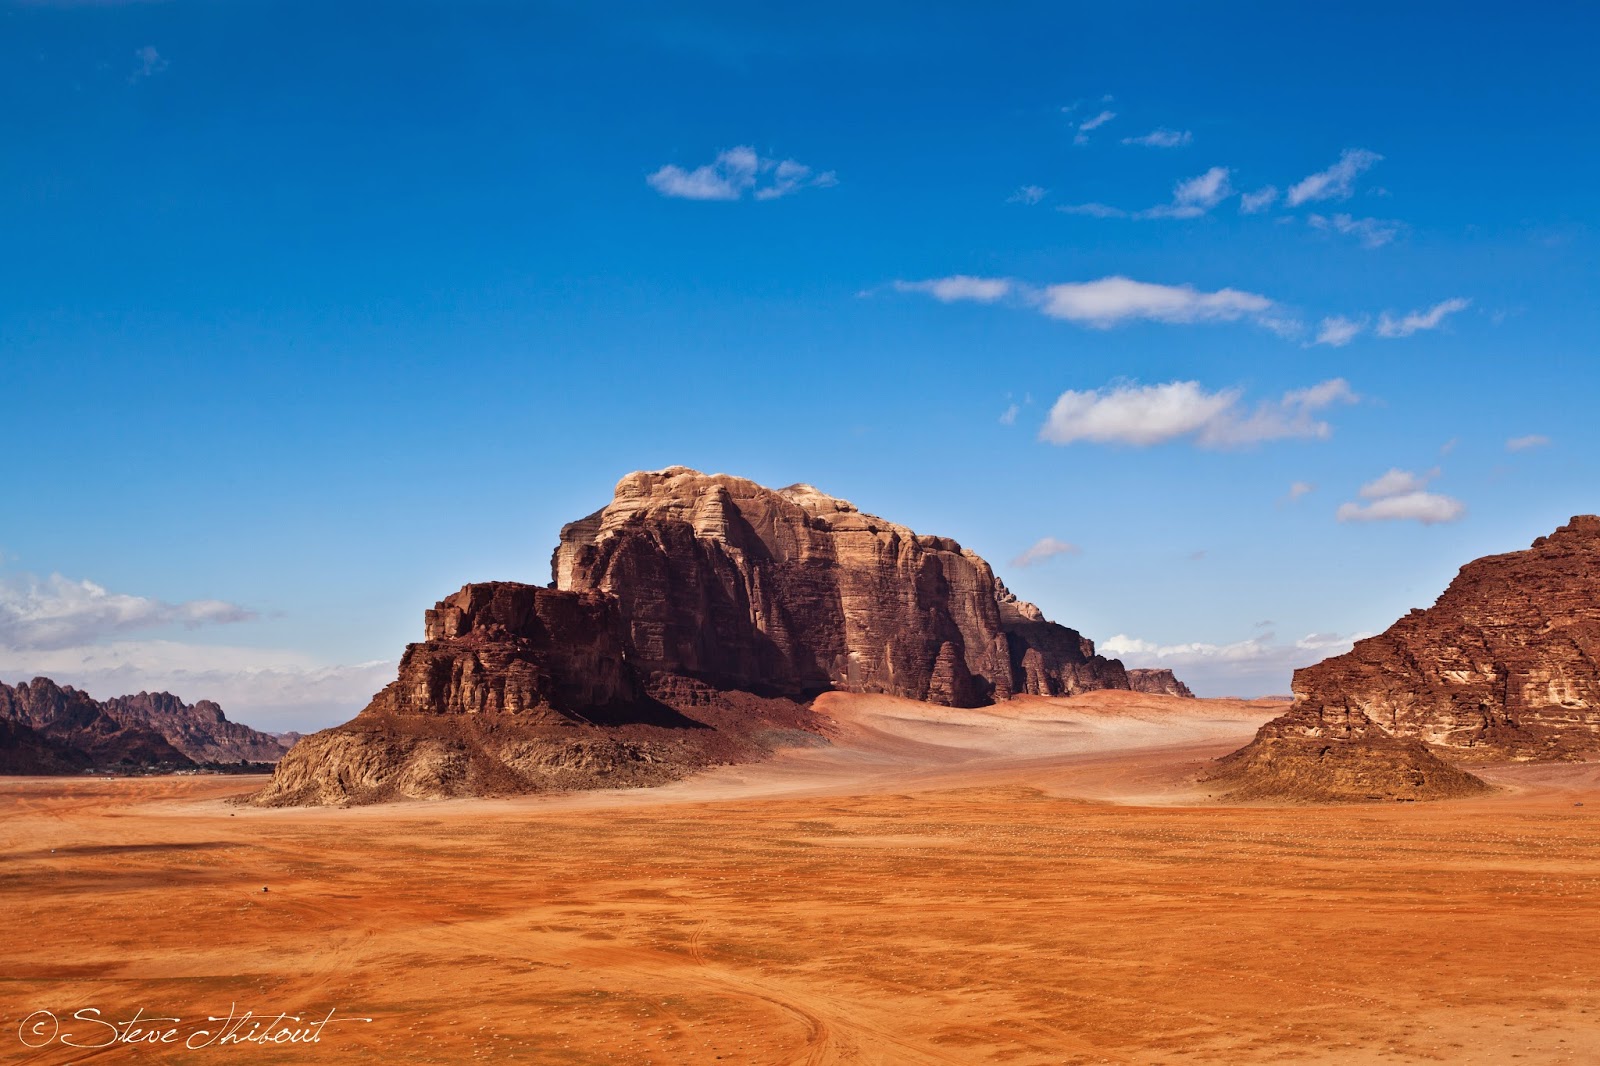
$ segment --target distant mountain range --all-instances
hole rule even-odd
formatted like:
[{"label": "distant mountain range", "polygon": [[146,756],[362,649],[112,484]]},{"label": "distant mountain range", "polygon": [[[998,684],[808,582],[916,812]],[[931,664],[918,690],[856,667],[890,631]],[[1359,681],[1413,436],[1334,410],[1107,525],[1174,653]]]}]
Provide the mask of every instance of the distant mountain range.
[{"label": "distant mountain range", "polygon": [[82,691],[42,677],[13,686],[0,683],[0,774],[20,775],[76,773],[87,771],[168,771],[209,767],[237,767],[240,763],[275,764],[299,736],[284,740],[227,719],[219,705],[205,699],[191,705],[169,693],[138,693],[98,702]]}]

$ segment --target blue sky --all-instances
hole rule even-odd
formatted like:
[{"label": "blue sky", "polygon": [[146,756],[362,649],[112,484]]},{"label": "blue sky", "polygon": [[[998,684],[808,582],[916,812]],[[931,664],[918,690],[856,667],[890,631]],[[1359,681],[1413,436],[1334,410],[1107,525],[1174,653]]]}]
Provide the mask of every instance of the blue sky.
[{"label": "blue sky", "polygon": [[0,13],[0,366],[8,443],[0,524],[0,679],[47,673],[101,695],[162,686],[270,728],[332,724],[388,680],[425,607],[470,579],[545,580],[558,526],[602,505],[624,472],[679,463],[780,485],[805,480],[874,512],[978,549],[1018,593],[1137,665],[1172,665],[1204,694],[1286,692],[1290,672],[1432,600],[1469,558],[1519,548],[1573,514],[1597,511],[1595,141],[1597,15],[1577,5],[1124,5],[1104,6],[810,5],[794,8],[477,4],[325,4],[13,3]]}]

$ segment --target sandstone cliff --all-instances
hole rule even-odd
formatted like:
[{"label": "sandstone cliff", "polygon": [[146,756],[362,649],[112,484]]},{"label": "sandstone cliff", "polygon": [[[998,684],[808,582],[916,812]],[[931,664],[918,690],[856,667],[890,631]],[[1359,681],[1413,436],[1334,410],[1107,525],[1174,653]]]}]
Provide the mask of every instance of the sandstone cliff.
[{"label": "sandstone cliff", "polygon": [[1177,679],[1172,669],[1156,668],[1138,668],[1127,670],[1129,685],[1133,690],[1153,694],[1161,694],[1194,699],[1194,693],[1182,681]]},{"label": "sandstone cliff", "polygon": [[696,676],[718,686],[767,690],[802,698],[829,689],[885,693],[956,706],[977,706],[1017,694],[1060,695],[1129,684],[1120,663],[1095,655],[1092,643],[1013,597],[982,558],[948,538],[924,535],[859,510],[806,484],[773,491],[745,479],[675,468],[625,476],[607,507],[564,528],[552,562],[557,588],[605,592],[619,599],[630,652],[640,669]]},{"label": "sandstone cliff", "polygon": [[1310,759],[1363,765],[1371,792],[1386,793],[1421,774],[1426,782],[1415,786],[1428,794],[1458,794],[1481,787],[1480,781],[1458,771],[1442,773],[1443,761],[1579,759],[1600,749],[1600,516],[1579,516],[1526,550],[1482,558],[1466,565],[1430,609],[1412,611],[1379,636],[1357,642],[1352,651],[1294,673],[1295,705],[1222,766],[1229,782],[1254,794],[1270,795],[1293,761],[1301,774],[1311,773]]},{"label": "sandstone cliff", "polygon": [[299,740],[254,802],[267,805],[351,802],[659,783],[716,763],[760,758],[778,745],[825,742],[806,700],[829,689],[883,693],[970,707],[1021,693],[1056,695],[1129,685],[1121,663],[1096,655],[1092,643],[1009,593],[981,558],[947,538],[920,535],[801,484],[775,492],[747,480],[674,468],[623,477],[609,506],[562,529],[550,589],[503,581],[469,585],[426,612],[424,641],[407,647],[394,682],[350,723]]}]

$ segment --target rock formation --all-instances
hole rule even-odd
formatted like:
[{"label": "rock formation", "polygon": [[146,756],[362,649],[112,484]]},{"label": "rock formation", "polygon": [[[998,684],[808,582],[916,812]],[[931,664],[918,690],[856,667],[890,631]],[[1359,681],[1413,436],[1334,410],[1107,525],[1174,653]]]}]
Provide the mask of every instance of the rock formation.
[{"label": "rock formation", "polygon": [[141,693],[116,697],[104,702],[103,707],[114,718],[126,725],[142,725],[158,733],[177,750],[196,763],[235,763],[240,762],[275,763],[288,747],[271,735],[228,719],[219,705],[209,700],[200,700],[191,706],[168,692]]},{"label": "rock formation", "polygon": [[947,538],[917,534],[803,484],[773,491],[748,480],[676,468],[631,474],[619,481],[611,505],[563,528],[552,563],[558,589],[606,592],[619,600],[632,659],[641,669],[696,676],[716,686],[766,690],[801,698],[831,689],[884,693],[955,706],[977,706],[1022,693],[1053,695],[1128,685],[1121,663],[1095,655],[1093,644],[1012,596],[981,557]]},{"label": "rock formation", "polygon": [[1177,679],[1172,669],[1142,668],[1126,670],[1130,688],[1136,691],[1154,694],[1161,694],[1194,699],[1194,693],[1182,681]]},{"label": "rock formation", "polygon": [[804,702],[828,690],[884,693],[956,706],[975,706],[1021,693],[1056,695],[1129,685],[1121,663],[1096,655],[1092,643],[1010,594],[981,558],[945,537],[921,536],[802,484],[775,491],[743,479],[676,468],[625,476],[609,506],[563,528],[552,562],[552,588],[502,582],[469,585],[425,613],[425,641],[407,647],[397,677],[351,723],[302,739],[279,764],[272,783],[252,801],[268,805],[330,803],[660,783],[713,763],[759,758],[780,744],[817,742],[821,726]]},{"label": "rock formation", "polygon": [[195,765],[155,730],[138,723],[123,723],[81,690],[57,685],[43,677],[11,687],[0,683],[0,717],[10,725],[0,742],[8,752],[4,760],[8,773],[56,773],[87,769],[180,769]]},{"label": "rock formation", "polygon": [[[1222,776],[1248,794],[1273,795],[1273,781],[1311,774],[1306,759],[1361,769],[1364,784],[1350,786],[1354,792],[1395,793],[1407,779],[1428,794],[1459,794],[1482,785],[1461,771],[1443,774],[1444,761],[1579,759],[1600,749],[1600,516],[1579,516],[1526,550],[1482,558],[1466,565],[1430,609],[1412,611],[1380,635],[1357,642],[1351,651],[1294,673],[1295,702],[1285,715],[1266,726],[1254,742],[1223,762]],[[1302,768],[1288,775],[1286,758]]]},{"label": "rock formation", "polygon": [[1309,802],[1356,802],[1382,800],[1425,800],[1466,796],[1490,790],[1484,781],[1447,763],[1416,738],[1391,735],[1358,711],[1329,711],[1298,707],[1263,726],[1249,745],[1220,760],[1206,781],[1232,800],[1291,800]]},{"label": "rock formation", "polygon": [[0,688],[0,774],[45,774],[101,770],[174,770],[208,764],[267,763],[276,761],[286,749],[267,735],[228,720],[217,705],[204,699],[191,707],[169,693],[142,693],[99,702],[76,688],[59,686],[48,678],[36,678],[31,682]]}]

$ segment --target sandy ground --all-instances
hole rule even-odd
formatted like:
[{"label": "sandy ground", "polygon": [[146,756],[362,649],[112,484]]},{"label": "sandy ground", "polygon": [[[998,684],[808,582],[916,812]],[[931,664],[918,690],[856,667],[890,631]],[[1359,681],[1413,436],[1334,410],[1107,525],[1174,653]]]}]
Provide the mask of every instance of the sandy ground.
[{"label": "sandy ground", "polygon": [[[1600,1048],[1600,764],[1489,768],[1504,791],[1488,798],[1423,805],[1277,808],[1216,806],[1191,780],[1206,760],[1235,748],[1283,705],[1107,694],[1071,700],[1023,700],[989,711],[952,711],[873,697],[827,697],[835,742],[654,790],[317,811],[236,809],[222,801],[254,784],[238,778],[0,780],[0,1062],[997,1063],[1598,1063]],[[62,1047],[60,1033],[97,1043],[108,1030],[69,1016],[92,1007],[108,1018],[172,1016],[181,1042],[231,1007],[261,1015],[335,1016],[316,1044]]]}]

